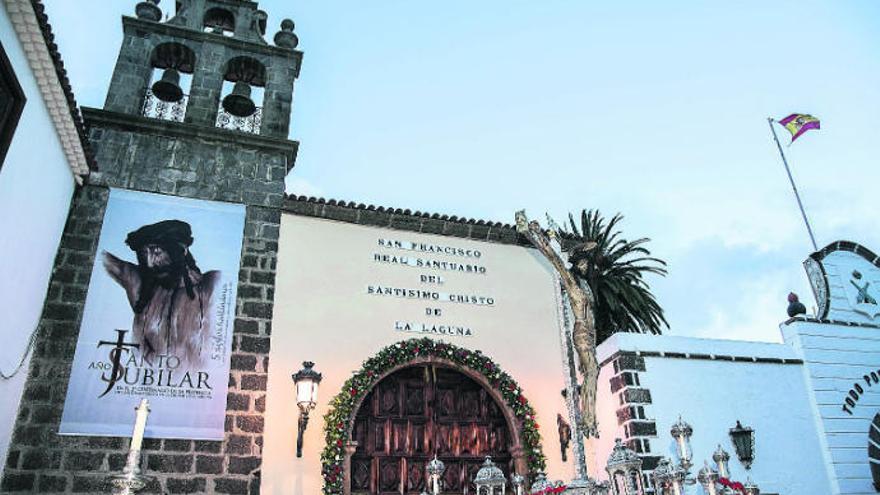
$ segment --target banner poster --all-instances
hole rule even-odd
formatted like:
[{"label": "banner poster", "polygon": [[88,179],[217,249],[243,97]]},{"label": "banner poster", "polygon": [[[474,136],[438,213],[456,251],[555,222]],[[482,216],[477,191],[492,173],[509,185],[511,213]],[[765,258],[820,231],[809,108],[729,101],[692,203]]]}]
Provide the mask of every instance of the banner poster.
[{"label": "banner poster", "polygon": [[146,431],[146,437],[219,440],[223,438],[235,305],[246,207],[239,205],[112,189],[103,223],[80,329],[59,433],[70,435],[131,436],[135,416],[134,409],[143,397],[149,400],[151,410]]}]

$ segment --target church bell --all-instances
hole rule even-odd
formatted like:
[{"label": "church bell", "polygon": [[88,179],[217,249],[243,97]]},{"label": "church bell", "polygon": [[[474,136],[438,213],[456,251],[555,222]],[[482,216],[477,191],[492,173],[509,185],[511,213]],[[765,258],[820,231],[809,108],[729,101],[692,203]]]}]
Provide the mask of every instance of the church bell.
[{"label": "church bell", "polygon": [[238,80],[235,84],[231,93],[224,98],[222,104],[224,109],[229,113],[237,117],[247,117],[255,113],[256,109],[255,104],[251,98],[251,89],[249,84]]},{"label": "church bell", "polygon": [[180,75],[177,70],[170,68],[164,71],[160,80],[153,84],[152,89],[153,94],[160,100],[171,103],[180,101],[183,97],[183,92],[179,85],[180,79]]}]

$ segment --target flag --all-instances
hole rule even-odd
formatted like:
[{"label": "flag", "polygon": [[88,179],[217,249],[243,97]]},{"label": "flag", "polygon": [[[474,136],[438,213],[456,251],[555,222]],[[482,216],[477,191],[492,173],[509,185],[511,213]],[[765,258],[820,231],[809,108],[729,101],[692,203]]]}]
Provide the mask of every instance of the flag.
[{"label": "flag", "polygon": [[807,114],[799,114],[795,113],[788,116],[777,122],[786,128],[792,135],[792,143],[805,132],[812,129],[820,129],[820,122],[817,118]]}]

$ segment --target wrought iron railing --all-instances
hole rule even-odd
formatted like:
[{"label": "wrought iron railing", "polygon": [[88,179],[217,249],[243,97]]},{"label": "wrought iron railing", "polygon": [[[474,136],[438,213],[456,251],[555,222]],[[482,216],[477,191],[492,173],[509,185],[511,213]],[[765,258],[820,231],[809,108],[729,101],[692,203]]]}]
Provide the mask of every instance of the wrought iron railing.
[{"label": "wrought iron railing", "polygon": [[256,111],[251,115],[246,117],[238,117],[228,113],[222,106],[218,109],[218,113],[215,126],[219,128],[253,134],[260,134],[262,119],[262,107],[256,107]]},{"label": "wrought iron railing", "polygon": [[142,113],[145,117],[176,122],[183,122],[185,117],[188,100],[188,95],[184,94],[180,100],[176,102],[167,102],[160,99],[153,94],[152,90],[148,88],[146,91]]}]

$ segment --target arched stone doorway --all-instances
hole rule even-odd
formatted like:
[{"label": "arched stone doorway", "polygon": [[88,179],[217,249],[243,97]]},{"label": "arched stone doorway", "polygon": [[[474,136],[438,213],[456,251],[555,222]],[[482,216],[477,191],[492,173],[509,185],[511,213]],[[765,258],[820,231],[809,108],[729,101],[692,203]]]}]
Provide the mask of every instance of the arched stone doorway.
[{"label": "arched stone doorway", "polygon": [[[428,338],[403,340],[383,348],[364,362],[362,367],[346,380],[338,394],[330,400],[330,408],[324,416],[325,447],[321,456],[324,485],[323,490],[326,495],[350,495],[352,484],[352,458],[358,451],[358,442],[354,440],[355,426],[362,408],[375,406],[368,405],[377,399],[366,400],[382,381],[402,370],[421,367],[432,373],[439,369],[452,370],[476,383],[480,391],[491,399],[503,417],[509,458],[507,466],[526,478],[526,485],[538,473],[544,471],[546,465],[534,409],[515,380],[488,357],[477,350],[471,350]],[[397,490],[384,493],[406,493],[407,487],[401,487]],[[430,448],[435,449],[437,443],[435,438]],[[401,467],[401,479],[407,475]],[[459,427],[458,442],[462,441]],[[397,401],[403,407],[403,398]],[[369,454],[364,449],[363,458]],[[436,409],[436,401],[431,405]],[[373,469],[372,460],[369,469]]]},{"label": "arched stone doorway", "polygon": [[522,456],[514,425],[509,422],[502,404],[494,397],[491,389],[478,382],[479,377],[449,364],[435,361],[407,365],[383,377],[365,397],[356,413],[352,429],[353,451],[350,460],[349,486],[351,495],[416,495],[429,490],[425,473],[426,463],[436,454],[446,465],[443,481],[443,493],[475,494],[472,481],[485,456],[489,454],[508,476],[516,470],[516,458]]}]

